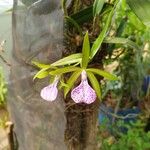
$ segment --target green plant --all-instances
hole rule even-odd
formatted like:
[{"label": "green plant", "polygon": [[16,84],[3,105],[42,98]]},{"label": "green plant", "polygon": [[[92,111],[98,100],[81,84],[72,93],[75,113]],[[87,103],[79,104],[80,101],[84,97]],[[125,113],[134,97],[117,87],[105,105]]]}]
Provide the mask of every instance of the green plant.
[{"label": "green plant", "polygon": [[[41,69],[34,77],[34,79],[37,78],[41,79],[50,76],[54,79],[58,75],[63,85],[59,86],[64,88],[64,92],[65,98],[69,91],[70,91],[83,70],[85,70],[88,78],[98,97],[100,100],[101,94],[99,82],[95,76],[95,75],[99,75],[104,77],[108,79],[115,79],[111,75],[102,70],[95,68],[97,67],[89,68],[90,64],[100,63],[104,62],[102,65],[107,61],[108,62],[118,61],[118,68],[117,72],[123,81],[123,88],[129,90],[129,94],[133,92],[131,89],[135,89],[135,87],[138,91],[141,85],[141,80],[143,76],[142,55],[143,37],[145,41],[149,40],[149,39],[146,33],[149,32],[148,28],[137,18],[140,18],[145,24],[145,25],[149,26],[148,23],[149,17],[144,15],[147,11],[147,4],[146,0],[141,4],[141,8],[145,8],[146,9],[139,12],[134,9],[139,7],[139,5],[134,6],[137,0],[131,1],[119,0],[105,1],[101,1],[95,0],[93,4],[80,10],[82,6],[82,2],[78,1],[72,1],[73,9],[68,12],[66,4],[67,0],[62,0],[62,7],[65,15],[64,19],[68,26],[68,30],[65,34],[68,39],[70,34],[74,35],[79,34],[79,36],[83,41],[82,52],[78,53],[73,54],[55,62],[49,65],[40,64],[36,62],[33,64]],[[92,30],[86,31],[84,25],[85,22],[91,23],[92,18]],[[70,77],[64,84],[64,74],[70,73],[74,72]],[[99,62],[95,62],[95,58],[98,57],[101,52],[105,54]],[[106,52],[102,52],[102,48],[104,44],[109,46]],[[114,54],[116,49],[119,50],[119,54],[114,58],[112,58]],[[128,85],[128,84],[130,80],[134,81],[133,86]],[[101,32],[95,35],[97,27]],[[109,54],[109,60],[105,59],[105,55]],[[128,90],[122,90],[123,95]],[[128,70],[130,70],[131,74],[127,75],[128,74]],[[141,19],[142,14],[145,19]],[[75,44],[74,47],[79,48]],[[53,90],[57,93],[57,89]],[[132,54],[132,57],[129,56]],[[137,90],[135,93],[137,94]]]},{"label": "green plant", "polygon": [[[88,64],[92,59],[97,52],[100,46],[100,44],[97,45],[97,41],[100,37],[97,38],[92,47],[93,48],[90,48],[90,44],[88,32],[86,32],[83,42],[82,53],[74,54],[71,55],[57,61],[52,64],[49,65],[41,64],[37,62],[33,62],[33,64],[42,69],[34,76],[34,79],[37,78],[41,79],[46,77],[50,75],[50,76],[54,78],[53,82],[49,86],[44,88],[41,92],[41,96],[46,100],[50,99],[53,101],[56,97],[58,92],[56,86],[57,88],[58,81],[61,80],[60,84],[61,89],[63,86],[64,90],[64,95],[65,97],[72,88],[79,76],[81,75],[81,83],[79,87],[81,86],[81,90],[80,88],[76,91],[78,91],[83,90],[81,91],[86,92],[82,95],[87,95],[92,92],[95,96],[94,92],[96,92],[97,97],[101,100],[101,92],[99,82],[95,76],[95,74],[103,77],[110,80],[117,80],[117,77],[105,71],[96,68],[92,68],[88,67]],[[69,79],[68,79],[66,83],[62,83],[63,78],[63,74],[69,73],[73,72]],[[88,84],[87,79],[88,77],[91,83],[91,84],[95,91],[93,91]],[[50,95],[46,93],[54,93]],[[82,85],[81,84],[82,84],[83,84],[83,88],[82,90]]]},{"label": "green plant", "polygon": [[2,68],[0,68],[0,105],[4,105],[5,101],[5,99],[6,97],[5,98],[7,90],[6,86],[3,75]]},{"label": "green plant", "polygon": [[[130,8],[135,7],[139,8],[139,3],[135,0],[132,1],[128,0],[122,0],[117,10],[113,27],[113,35],[117,36],[116,37],[112,37],[107,40],[107,38],[105,38],[104,42],[109,43],[108,52],[108,56],[109,57],[104,60],[104,64],[108,65],[115,61],[116,62],[117,62],[115,73],[118,77],[119,75],[121,79],[120,85],[121,83],[120,93],[125,100],[126,101],[135,100],[139,99],[140,92],[142,83],[143,77],[146,73],[149,66],[149,61],[145,62],[145,58],[143,61],[143,54],[145,53],[143,50],[145,46],[146,45],[150,45],[150,36],[149,38],[150,32],[148,24],[148,15],[147,17],[145,11],[147,12],[147,8],[148,6],[146,1],[141,4],[141,8],[143,7],[146,9],[140,9],[136,10],[139,11],[137,16],[134,13],[136,8],[132,9]],[[147,21],[146,26],[141,22],[139,18],[141,18],[142,14],[144,16],[146,16],[141,19],[144,23],[143,19]],[[131,5],[135,5],[136,6],[131,6]],[[136,4],[134,3],[137,2]]]},{"label": "green plant", "polygon": [[149,150],[150,148],[150,142],[149,144],[150,138],[150,132],[144,132],[143,125],[144,124],[140,121],[135,122],[137,123],[132,123],[132,126],[121,124],[122,128],[123,126],[127,128],[128,128],[128,132],[126,134],[120,133],[119,132],[119,137],[116,137],[112,142],[110,137],[108,137],[102,140],[102,144],[101,149],[104,150],[135,150]]}]

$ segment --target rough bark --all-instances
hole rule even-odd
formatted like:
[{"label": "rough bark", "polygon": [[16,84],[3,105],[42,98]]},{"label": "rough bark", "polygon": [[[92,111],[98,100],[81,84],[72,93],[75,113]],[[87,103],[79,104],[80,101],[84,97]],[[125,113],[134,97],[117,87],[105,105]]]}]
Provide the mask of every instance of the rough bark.
[{"label": "rough bark", "polygon": [[90,105],[80,104],[81,105],[77,104],[71,103],[72,100],[71,100],[67,103],[66,104],[66,117],[67,123],[66,127],[65,138],[68,149],[69,150],[96,150],[97,148],[96,135],[97,137],[97,125],[98,105],[98,101]]}]

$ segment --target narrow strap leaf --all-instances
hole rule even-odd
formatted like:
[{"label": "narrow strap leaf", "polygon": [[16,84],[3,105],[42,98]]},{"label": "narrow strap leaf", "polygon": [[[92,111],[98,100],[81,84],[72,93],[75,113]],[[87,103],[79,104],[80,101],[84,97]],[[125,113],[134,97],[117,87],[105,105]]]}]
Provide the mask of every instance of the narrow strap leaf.
[{"label": "narrow strap leaf", "polygon": [[134,42],[126,38],[114,37],[107,37],[104,39],[104,43],[109,43],[122,44],[130,46],[132,48],[137,49],[135,50],[140,50],[141,48]]},{"label": "narrow strap leaf", "polygon": [[36,66],[37,67],[43,69],[41,68],[46,68],[50,67],[50,63],[49,65],[37,62],[38,61],[32,61],[32,64]]},{"label": "narrow strap leaf", "polygon": [[77,67],[63,67],[65,68],[60,68],[54,71],[50,71],[49,74],[52,75],[60,75],[65,73],[72,72],[77,70],[81,70],[81,68]]},{"label": "narrow strap leaf", "polygon": [[35,80],[37,78],[41,79],[44,78],[49,75],[49,72],[47,70],[51,68],[49,67],[45,68],[44,68],[37,72],[35,76],[34,75],[33,80]]},{"label": "narrow strap leaf", "polygon": [[61,0],[61,3],[63,11],[65,16],[68,16],[67,8],[66,4],[67,0]]},{"label": "narrow strap leaf", "polygon": [[82,56],[82,54],[80,53],[76,53],[78,54],[73,54],[69,56],[63,58],[51,64],[51,66],[60,66],[72,64],[76,63],[81,62]]},{"label": "narrow strap leaf", "polygon": [[116,6],[116,5],[118,1],[116,1],[116,3],[109,14],[106,22],[105,26],[102,31],[99,35],[98,37],[93,44],[92,48],[91,49],[90,59],[92,59],[96,54],[101,46],[102,43],[105,37],[109,27],[114,13]]},{"label": "narrow strap leaf", "polygon": [[90,49],[90,45],[89,40],[88,31],[87,31],[84,37],[82,51],[82,67],[85,68],[87,67],[89,60]]},{"label": "narrow strap leaf", "polygon": [[105,2],[105,0],[95,0],[93,6],[93,16],[99,15],[102,9]]},{"label": "narrow strap leaf", "polygon": [[90,6],[76,13],[71,15],[71,19],[72,17],[78,24],[82,24],[86,22],[91,20],[93,18],[92,9],[93,11],[93,6]]},{"label": "narrow strap leaf", "polygon": [[99,99],[101,100],[101,90],[100,85],[96,77],[95,76],[92,72],[87,72],[88,77],[92,85],[92,86],[94,89]]},{"label": "narrow strap leaf", "polygon": [[105,78],[111,80],[118,80],[118,78],[114,75],[107,72],[99,69],[89,68],[85,70],[88,72],[91,72],[95,74],[97,74],[104,77]]},{"label": "narrow strap leaf", "polygon": [[150,1],[148,0],[127,0],[128,5],[129,5],[132,10],[136,15],[143,23],[149,27],[150,27],[150,11],[149,13],[150,9]]},{"label": "narrow strap leaf", "polygon": [[75,71],[70,77],[67,82],[67,87],[64,88],[64,95],[66,98],[66,96],[70,90],[73,86],[76,81],[80,75],[82,70],[78,70],[80,71]]}]

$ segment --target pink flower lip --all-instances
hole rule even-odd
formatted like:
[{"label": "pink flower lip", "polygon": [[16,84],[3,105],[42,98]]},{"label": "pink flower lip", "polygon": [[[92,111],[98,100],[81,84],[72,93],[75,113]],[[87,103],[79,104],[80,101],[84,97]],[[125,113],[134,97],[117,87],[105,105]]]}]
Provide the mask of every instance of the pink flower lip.
[{"label": "pink flower lip", "polygon": [[74,101],[76,103],[84,103],[89,104],[93,103],[96,99],[96,93],[92,87],[88,84],[87,75],[85,70],[83,70],[81,74],[81,81],[80,85],[73,89],[71,93],[71,97]]},{"label": "pink flower lip", "polygon": [[47,101],[51,101],[51,102],[55,100],[57,98],[58,92],[57,85],[59,80],[60,79],[56,76],[52,84],[51,84],[47,86],[42,89],[40,95],[43,99]]}]

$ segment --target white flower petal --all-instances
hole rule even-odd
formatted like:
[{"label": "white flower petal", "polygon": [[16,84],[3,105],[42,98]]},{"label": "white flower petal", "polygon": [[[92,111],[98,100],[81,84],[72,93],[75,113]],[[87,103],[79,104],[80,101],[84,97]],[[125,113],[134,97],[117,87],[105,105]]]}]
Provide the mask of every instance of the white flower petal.
[{"label": "white flower petal", "polygon": [[88,83],[87,78],[85,70],[84,72],[82,72],[81,76],[82,76],[81,78],[82,80],[80,84],[80,85],[73,89],[71,93],[71,97],[74,101],[76,103],[84,103],[89,104],[93,103],[96,99],[96,93]]},{"label": "white flower petal", "polygon": [[49,85],[46,87],[45,87],[42,89],[40,94],[43,99],[47,101],[53,101],[57,98],[58,92],[57,85],[59,80],[60,79],[56,76],[53,83]]},{"label": "white flower petal", "polygon": [[46,87],[45,87],[41,90],[41,94],[40,94],[43,99],[49,101],[54,101],[56,99],[58,92],[58,90],[56,86],[50,85]]}]

